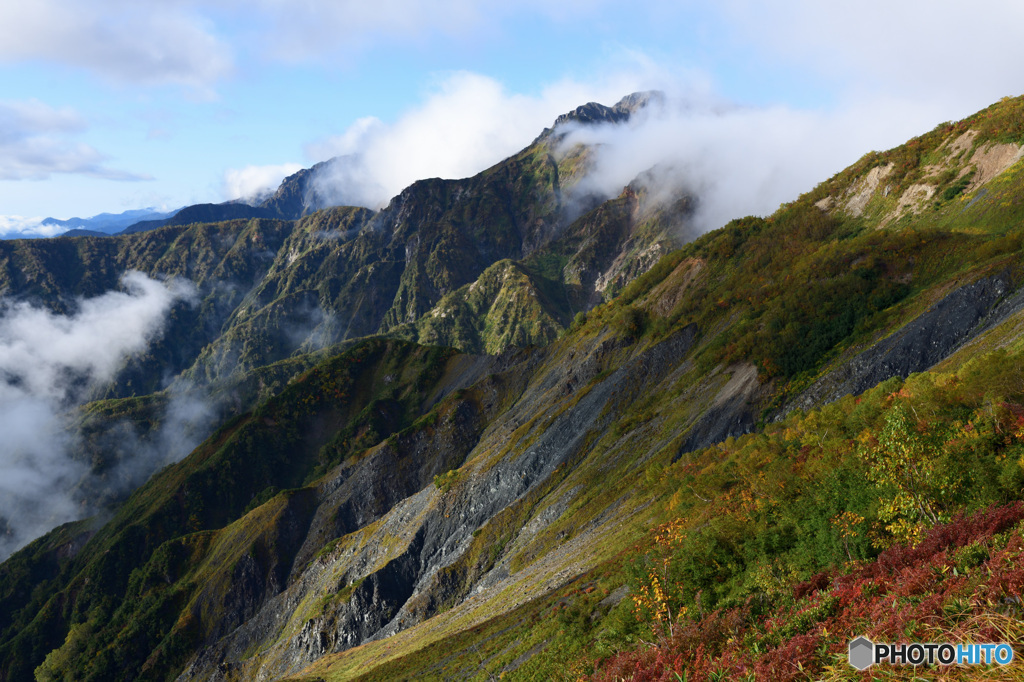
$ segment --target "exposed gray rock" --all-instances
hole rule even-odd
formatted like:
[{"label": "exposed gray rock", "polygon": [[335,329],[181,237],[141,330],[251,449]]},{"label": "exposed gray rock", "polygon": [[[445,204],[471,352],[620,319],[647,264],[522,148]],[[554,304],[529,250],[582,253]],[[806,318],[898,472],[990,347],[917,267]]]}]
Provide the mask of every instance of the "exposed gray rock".
[{"label": "exposed gray rock", "polygon": [[848,394],[858,394],[892,377],[906,377],[913,373],[927,370],[950,355],[959,347],[1000,322],[1024,306],[1024,290],[999,303],[1010,292],[1011,282],[1008,273],[1001,273],[959,287],[893,334],[885,338],[821,378],[792,401],[778,416],[783,415],[794,408],[807,409],[836,400]]},{"label": "exposed gray rock", "polygon": [[[383,444],[358,461],[340,466],[320,485],[317,508],[307,531],[296,532],[303,541],[286,586],[275,586],[277,595],[256,597],[255,570],[239,569],[239,614],[245,622],[194,658],[178,680],[276,679],[299,671],[322,656],[390,635],[434,615],[443,603],[464,599],[475,584],[454,584],[441,570],[460,559],[472,544],[474,531],[549,479],[560,465],[581,457],[594,436],[610,428],[619,409],[676,368],[692,347],[697,329],[692,326],[628,359],[616,369],[614,360],[624,347],[608,332],[577,350],[571,363],[552,362],[532,384],[511,392],[519,396],[515,405],[480,431],[490,409],[486,396],[489,383],[522,380],[521,366],[509,358],[495,358],[495,365],[509,364],[505,374],[483,378],[473,390],[485,396],[479,412],[456,416],[450,426],[434,429],[432,438],[411,434],[394,446]],[[319,551],[333,538],[347,534],[379,521],[371,542],[340,545],[327,553]],[[443,492],[429,482],[431,473],[458,465],[464,458],[470,462],[451,489]],[[499,564],[491,573],[472,579],[482,583],[496,583],[509,577],[507,567]],[[539,529],[570,502],[562,498],[531,527]],[[520,361],[543,362],[550,350],[515,354]],[[314,616],[296,624],[295,615],[309,612]],[[383,537],[393,538],[391,550],[380,542]],[[505,450],[518,439],[526,446]],[[311,598],[323,605],[310,611]],[[524,434],[521,425],[532,422],[533,426]],[[261,656],[249,658],[257,648]]]},{"label": "exposed gray rock", "polygon": [[598,605],[605,608],[610,608],[616,605],[629,594],[630,590],[629,585],[623,585],[613,591],[606,597],[600,601]]},{"label": "exposed gray rock", "polygon": [[[395,634],[469,598],[479,590],[500,589],[511,577],[506,557],[466,570],[456,565],[472,546],[475,531],[552,479],[559,466],[585,458],[589,446],[610,430],[617,415],[651,387],[672,385],[699,333],[691,325],[663,342],[637,350],[609,330],[570,350],[557,348],[513,353],[494,359],[466,358],[465,369],[474,379],[475,406],[462,405],[431,432],[414,431],[338,467],[322,480],[308,530],[296,529],[302,541],[286,585],[272,582],[261,565],[238,564],[229,605],[239,626],[200,653],[179,680],[278,679],[301,670],[323,656]],[[879,342],[833,373],[831,385],[820,381],[811,400],[825,400],[933,365],[986,327],[1024,307],[1024,294],[1007,298],[1010,278],[1000,274],[959,288],[888,339]],[[769,386],[761,385],[754,365],[737,365],[723,369],[685,397],[694,403],[693,416],[684,433],[662,438],[682,438],[679,454],[753,430]],[[536,506],[509,546],[522,550],[579,495],[577,488],[562,488]],[[466,461],[457,479],[443,490],[431,484],[432,477]],[[368,541],[352,540],[370,524],[376,524]],[[332,538],[342,538],[338,549],[330,549]],[[515,396],[513,406],[501,406],[508,396]]]},{"label": "exposed gray rock", "polygon": [[756,367],[750,364],[733,366],[727,370],[731,375],[729,381],[718,391],[711,406],[697,418],[673,459],[677,460],[685,453],[701,449],[730,437],[737,437],[752,431],[756,427],[759,401],[768,391],[760,384]]},{"label": "exposed gray rock", "polygon": [[590,102],[578,107],[574,110],[558,117],[555,122],[554,127],[571,122],[590,125],[605,123],[619,123],[626,122],[639,111],[653,104],[663,105],[666,96],[661,91],[645,91],[633,93],[624,97],[614,105],[610,107],[594,102]]}]

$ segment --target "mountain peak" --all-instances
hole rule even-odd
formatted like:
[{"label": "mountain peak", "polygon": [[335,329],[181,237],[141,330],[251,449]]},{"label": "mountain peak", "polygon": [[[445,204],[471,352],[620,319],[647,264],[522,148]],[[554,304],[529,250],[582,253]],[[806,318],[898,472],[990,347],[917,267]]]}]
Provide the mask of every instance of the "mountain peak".
[{"label": "mountain peak", "polygon": [[663,104],[666,96],[660,91],[653,90],[632,93],[624,97],[614,105],[609,107],[596,102],[590,102],[558,117],[554,123],[553,128],[566,123],[573,122],[584,124],[619,123],[628,121],[632,115],[645,108],[652,103]]}]

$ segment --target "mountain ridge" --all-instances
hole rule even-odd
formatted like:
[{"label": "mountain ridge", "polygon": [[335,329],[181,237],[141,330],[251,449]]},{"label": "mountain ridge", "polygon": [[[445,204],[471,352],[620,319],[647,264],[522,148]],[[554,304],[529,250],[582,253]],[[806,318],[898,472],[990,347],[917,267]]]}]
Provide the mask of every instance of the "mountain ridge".
[{"label": "mountain ridge", "polygon": [[[798,660],[809,674],[825,675],[858,625],[841,620],[844,604],[860,605],[845,577],[877,565],[919,571],[914,538],[946,537],[958,574],[1001,601],[1024,567],[1009,554],[1024,541],[1016,503],[1024,496],[1021,270],[1021,162],[990,176],[984,166],[996,145],[1024,146],[1024,99],[1018,97],[938,128],[893,150],[871,154],[766,217],[744,217],[670,251],[665,234],[684,235],[689,203],[651,205],[638,185],[566,222],[559,199],[574,159],[553,157],[539,143],[468,181],[421,180],[379,212],[332,208],[294,223],[261,220],[158,230],[111,243],[146,253],[156,238],[187,239],[193,249],[148,256],[208,276],[235,257],[250,265],[251,287],[233,294],[230,329],[281,330],[293,324],[257,326],[264,317],[292,315],[317,292],[376,312],[380,330],[405,339],[336,335],[337,344],[278,357],[256,348],[245,378],[290,361],[275,388],[252,399],[186,459],[155,475],[99,530],[84,522],[56,529],[0,565],[0,680],[72,670],[82,679],[155,677],[180,680],[530,677],[609,675],[628,666],[651,673],[793,676],[779,661]],[[887,623],[877,636],[946,637],[960,618],[995,618],[985,604],[950,602],[928,617],[946,629],[927,632],[921,598],[881,579],[870,586],[918,620]],[[913,491],[932,516],[905,502],[908,484],[886,468],[892,439],[913,444],[930,472]],[[0,270],[13,282],[32,256],[91,242],[86,237],[25,252],[0,250]],[[61,305],[61,279],[39,272],[17,286]],[[266,340],[240,336],[207,348],[223,357]],[[966,523],[964,514],[990,508],[991,521]],[[325,325],[372,325],[355,315]]]},{"label": "mountain ridge", "polygon": [[[259,218],[297,220],[317,211],[336,206],[333,202],[322,196],[315,186],[317,175],[327,169],[342,157],[335,157],[300,170],[286,177],[270,195],[255,204],[233,201],[216,204],[190,205],[168,215],[139,221],[126,226],[119,234],[129,234],[167,225],[186,225],[195,222],[214,222],[242,218]],[[592,102],[557,117],[551,128],[544,131],[542,137],[559,126],[572,122],[585,125],[626,122],[639,111],[653,104],[661,106],[664,102],[664,94],[658,91],[634,92],[610,107]],[[55,223],[72,225],[70,221],[55,221]],[[90,235],[66,234],[63,236],[96,236]],[[72,227],[86,227],[75,223]]]}]

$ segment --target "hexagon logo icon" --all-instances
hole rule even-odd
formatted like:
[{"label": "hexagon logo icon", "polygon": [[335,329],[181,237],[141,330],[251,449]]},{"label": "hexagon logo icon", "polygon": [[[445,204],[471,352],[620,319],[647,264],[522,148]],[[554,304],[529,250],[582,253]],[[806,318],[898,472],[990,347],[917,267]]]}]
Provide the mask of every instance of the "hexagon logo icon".
[{"label": "hexagon logo icon", "polygon": [[865,670],[873,664],[874,647],[873,642],[862,636],[857,638],[849,643],[849,662],[851,666],[859,670]]}]

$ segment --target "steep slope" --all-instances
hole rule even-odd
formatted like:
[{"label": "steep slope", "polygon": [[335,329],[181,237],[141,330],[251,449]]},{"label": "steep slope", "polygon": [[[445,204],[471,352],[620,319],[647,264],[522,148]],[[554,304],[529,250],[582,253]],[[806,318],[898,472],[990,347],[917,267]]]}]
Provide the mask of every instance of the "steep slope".
[{"label": "steep slope", "polygon": [[[550,515],[524,513],[499,515],[482,528],[479,560],[467,549],[458,570],[443,573],[444,597],[422,596],[423,603],[449,603],[454,582],[455,604],[472,593],[477,596],[430,628],[419,627],[383,647],[364,649],[317,670],[328,677],[336,667],[344,677],[453,633],[519,604],[508,595],[536,596],[597,562],[595,546],[609,552],[629,545],[614,533],[632,513],[607,514],[633,495],[622,494],[674,460],[688,467],[689,453],[754,428],[762,414],[770,415],[805,386],[814,372],[843,350],[864,347],[902,326],[925,331],[909,336],[908,349],[927,347],[935,332],[947,328],[951,319],[962,317],[964,328],[937,350],[941,358],[988,326],[998,329],[1010,308],[997,306],[1020,280],[1011,267],[993,299],[981,300],[969,295],[975,282],[1003,271],[1020,242],[1017,233],[1006,234],[999,220],[989,220],[990,234],[933,233],[923,240],[919,233],[890,232],[881,235],[856,223],[825,215],[806,197],[768,221],[745,221],[702,240],[665,261],[623,293],[611,308],[599,311],[578,334],[606,325],[628,338],[670,339],[687,329],[701,330],[703,339],[689,350],[692,364],[662,357],[645,362],[679,381],[674,391],[620,358],[627,375],[639,376],[648,399],[635,406],[626,391],[626,406],[611,411],[618,427],[604,431],[606,442],[577,422],[571,430],[587,440],[594,469],[579,463],[568,477],[579,477],[540,498],[562,510]],[[561,559],[552,551],[524,550],[531,530],[548,525],[553,516],[561,529],[548,536],[576,542]],[[937,356],[913,351],[909,362],[889,369],[894,375],[927,369]],[[466,467],[451,486],[478,484],[487,466]],[[504,639],[512,648],[498,652],[508,661],[531,648],[510,635]],[[529,570],[530,558],[547,557],[551,580]],[[506,448],[508,462],[530,451],[529,444],[515,441]],[[805,340],[804,346],[770,342],[783,331]],[[806,284],[799,293],[771,283],[788,277]],[[483,658],[464,648],[463,657],[447,662],[468,661],[472,672]],[[415,609],[408,607],[394,616],[405,624],[416,623]],[[799,317],[804,305],[825,314],[823,321]],[[762,384],[741,357],[761,366]],[[483,592],[458,587],[467,575]],[[877,259],[862,269],[848,267],[867,257]],[[608,479],[622,482],[618,497],[608,487]],[[928,307],[934,303],[954,316],[933,314]],[[346,632],[327,617],[327,632]],[[553,422],[543,431],[557,438],[558,426]],[[776,325],[785,314],[796,329]],[[567,352],[557,364],[573,368]],[[719,375],[717,389],[705,383]],[[794,257],[805,262],[793,272]],[[641,452],[654,461],[636,461]],[[642,507],[643,494],[630,501]],[[608,523],[588,525],[588,517]],[[671,403],[654,398],[672,394]],[[529,415],[538,407],[526,401]],[[677,489],[664,493],[677,500]],[[761,298],[743,294],[760,290]],[[948,251],[957,253],[955,267]],[[723,377],[715,370],[730,367]]]},{"label": "steep slope", "polygon": [[547,344],[568,327],[571,321],[606,299],[653,265],[681,239],[685,241],[695,235],[687,232],[688,198],[684,197],[670,210],[646,204],[644,188],[630,186],[618,198],[605,202],[572,223],[561,236],[531,254],[518,265],[503,260],[487,270],[475,281],[445,296],[429,313],[405,328],[396,328],[393,333],[425,343],[447,345],[467,351],[497,353],[507,348]]},{"label": "steep slope", "polygon": [[[249,218],[262,218],[297,220],[315,212],[336,206],[339,193],[327,180],[336,164],[344,164],[349,157],[334,157],[286,177],[275,191],[257,204],[249,204],[236,201],[217,204],[201,204],[184,207],[175,215],[141,216],[141,220],[128,225],[119,233],[126,234],[144,231],[167,225],[185,225],[201,222],[217,222],[225,220]],[[665,99],[662,92],[652,91],[629,94],[610,108],[592,101],[558,117],[550,129],[545,129],[538,140],[550,136],[555,129],[570,123],[589,125],[608,123],[626,123],[641,110],[650,106],[661,106]],[[66,222],[72,227],[83,227],[72,222],[82,220],[56,221],[47,218],[54,224]],[[104,230],[109,234],[116,230]]]},{"label": "steep slope", "polygon": [[[581,673],[618,647],[664,635],[658,646],[616,663],[602,680],[624,675],[727,674],[790,678],[794,659],[811,671],[830,671],[851,637],[866,633],[842,618],[845,605],[867,614],[870,605],[857,602],[856,581],[875,574],[875,591],[902,605],[898,616],[878,623],[871,633],[884,641],[903,640],[911,627],[920,641],[942,641],[968,616],[975,640],[1016,638],[1002,629],[1002,609],[964,600],[958,582],[933,589],[942,606],[938,619],[919,595],[880,578],[895,566],[918,586],[932,552],[958,550],[946,565],[970,572],[990,555],[994,557],[969,578],[1001,603],[1016,603],[1019,587],[1019,506],[975,522],[932,532],[930,547],[917,555],[897,546],[934,524],[909,508],[884,515],[876,500],[900,500],[900,489],[857,445],[896,426],[901,409],[922,415],[913,432],[936,440],[935,478],[925,479],[939,517],[1021,498],[1024,467],[1014,423],[1022,397],[1019,364],[1022,347],[1019,299],[1021,226],[1017,212],[1021,168],[1017,164],[954,205],[941,205],[923,219],[879,232],[856,216],[825,216],[815,202],[852,179],[844,173],[766,221],[741,221],[674,254],[624,292],[607,313],[598,310],[587,325],[605,323],[662,337],[684,320],[696,320],[704,338],[695,345],[692,369],[718,368],[742,358],[759,363],[761,377],[737,364],[727,385],[703,399],[703,416],[691,420],[675,452],[658,451],[657,441],[631,444],[651,459],[622,472],[607,467],[581,487],[601,501],[591,506],[569,503],[557,530],[560,541],[582,540],[546,567],[560,578],[533,592],[537,577],[512,556],[509,582],[475,593],[473,599],[408,632],[323,661],[306,672],[325,679],[462,678],[497,676],[545,677]],[[943,362],[943,374],[921,376],[903,386],[894,379],[858,399],[845,398],[838,407],[790,417],[758,438],[725,439],[749,431],[812,383],[839,372],[857,375],[860,356],[892,360],[871,363],[868,382],[905,376]],[[650,505],[642,515],[625,514],[647,528],[665,520],[655,533],[633,528],[638,545],[620,536],[608,553],[624,552],[590,572],[576,560],[610,536],[588,533],[587,519],[610,508],[600,492],[621,476],[631,498]],[[621,414],[619,433],[663,429],[680,397],[651,384],[646,402]],[[835,578],[842,593],[828,594],[823,582],[789,586],[828,567],[875,556],[880,548],[896,545],[891,553],[859,575]],[[997,117],[1020,124],[1020,101],[1014,99],[961,124],[967,128]],[[685,591],[657,598],[651,574]],[[693,611],[670,637],[664,613]],[[617,604],[623,583],[630,584],[636,597]],[[811,399],[816,405],[842,397],[838,391]],[[515,593],[538,597],[533,602],[507,601]],[[523,535],[543,517],[522,522]],[[947,144],[955,129],[930,144]],[[800,314],[809,307],[824,319]],[[788,344],[770,342],[789,333]]]},{"label": "steep slope", "polygon": [[[175,306],[155,343],[144,354],[129,358],[111,382],[76,397],[103,400],[65,418],[74,430],[67,453],[85,473],[69,485],[84,505],[115,503],[149,468],[129,475],[133,450],[152,451],[156,462],[170,461],[161,452],[177,406],[191,399],[205,414],[187,430],[189,446],[211,425],[279,392],[293,376],[370,333],[418,339],[417,325],[446,292],[469,286],[496,263],[515,263],[522,276],[504,280],[499,303],[477,301],[460,316],[460,328],[438,326],[429,332],[430,342],[480,352],[547,343],[569,325],[575,313],[599,301],[592,278],[582,282],[570,267],[564,274],[552,266],[578,256],[600,271],[627,263],[626,279],[654,263],[651,254],[675,243],[680,221],[640,226],[640,211],[598,210],[571,224],[580,201],[571,196],[572,183],[561,183],[559,165],[548,142],[544,140],[471,179],[417,182],[380,213],[349,207],[326,209],[294,222],[264,219],[209,224],[195,221],[221,217],[223,209],[247,215],[250,208],[238,204],[186,207],[171,222],[189,223],[112,238],[6,242],[0,248],[0,291],[8,299],[27,301],[60,314],[74,313],[82,299],[114,289],[125,270],[139,270],[153,277],[179,277],[195,283],[198,299]],[[544,301],[541,311],[513,303],[533,301],[538,292]],[[530,266],[518,262],[529,253]],[[638,257],[634,250],[651,247]]]},{"label": "steep slope", "polygon": [[[430,401],[452,353],[441,349],[418,349],[397,342],[370,342],[318,368],[262,409],[228,424],[192,455],[191,464],[171,466],[134,494],[107,526],[89,540],[89,550],[61,553],[74,562],[66,594],[52,601],[16,588],[32,575],[5,576],[5,615],[4,631],[16,636],[6,651],[16,662],[5,674],[7,679],[23,679],[32,673],[18,663],[25,655],[24,644],[40,626],[44,632],[75,612],[92,614],[90,646],[132,641],[131,646],[118,656],[102,656],[90,667],[99,678],[136,676],[152,669],[154,675],[177,662],[194,639],[196,625],[183,622],[175,629],[179,608],[212,587],[210,580],[232,581],[232,567],[250,551],[259,555],[252,581],[284,580],[301,538],[295,532],[311,522],[308,494],[277,491],[302,485],[307,477],[344,459],[350,441],[355,446],[375,438],[375,429],[390,432],[405,427]],[[212,532],[256,506],[261,530],[246,524],[242,543],[233,531]],[[154,583],[134,569],[137,556],[164,563]],[[451,463],[442,459],[427,466],[421,486]],[[202,621],[216,633],[225,630],[227,613]],[[163,645],[168,651],[147,663],[153,649],[168,635],[168,628],[179,633]],[[111,601],[110,595],[127,590],[127,599]],[[299,524],[283,536],[279,524]],[[11,560],[2,570],[16,570],[19,560]],[[208,597],[198,602],[205,610]]]},{"label": "steep slope", "polygon": [[326,169],[330,161],[316,164],[310,168],[301,170],[285,178],[276,191],[259,204],[260,208],[272,211],[279,216],[297,219],[322,209],[332,207],[328,201],[317,193],[314,181],[318,173]]},{"label": "steep slope", "polygon": [[[987,159],[991,145],[1024,142],[1024,100],[1010,100],[883,154],[867,158],[767,218],[740,219],[667,255],[545,347],[482,358],[395,340],[368,340],[326,360],[264,404],[227,425],[184,461],[157,475],[98,531],[83,524],[58,529],[0,565],[4,620],[0,625],[0,675],[7,680],[62,669],[81,679],[145,677],[149,679],[438,678],[573,676],[591,671],[596,660],[666,633],[665,609],[691,614],[687,632],[708,632],[718,670],[772,672],[771,661],[715,658],[733,644],[709,629],[724,612],[734,619],[715,628],[751,633],[749,655],[813,661],[800,646],[838,646],[815,629],[839,602],[800,602],[810,615],[787,611],[789,585],[913,540],[960,510],[1021,500],[1024,471],[1018,435],[1024,384],[1020,379],[1021,191],[1019,162],[977,185],[895,216],[876,168],[893,165],[890,191],[920,183],[926,168],[967,132],[977,130],[962,158]],[[494,338],[478,316],[515,317],[531,336],[570,303],[589,301],[621,252],[641,256],[646,248],[622,246],[649,224],[633,190],[544,239],[558,203],[531,204],[522,211],[472,204],[448,182],[432,181],[413,187],[385,211],[338,236],[352,250],[387,242],[407,268],[369,281],[394,288],[380,328],[431,333],[416,323],[432,310],[454,311],[451,332],[484,346]],[[907,442],[936,432],[927,519],[901,503],[901,483],[886,472],[884,444],[895,428]],[[529,155],[517,159],[539,183],[510,185],[497,168],[473,180],[477,197],[516,197],[526,185],[550,190],[558,163]],[[296,227],[292,263],[274,264],[269,300],[305,278],[292,269],[319,246]],[[480,242],[518,258],[459,269],[483,247],[461,244],[485,218],[498,226]],[[991,533],[1013,530],[1015,512],[977,536],[993,557],[1008,545]],[[783,629],[754,622],[767,608],[790,614]],[[834,197],[858,195],[874,181],[859,214]],[[858,398],[839,395],[874,381],[884,382]],[[704,675],[712,670],[702,654],[686,665]],[[795,597],[825,599],[817,582]],[[681,588],[662,597],[650,577]],[[605,252],[598,234],[611,234],[618,246]],[[519,299],[503,286],[518,279]],[[953,494],[940,493],[961,474]]]}]

